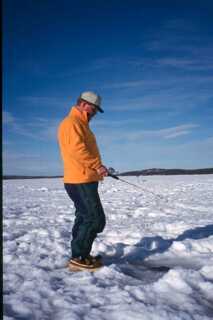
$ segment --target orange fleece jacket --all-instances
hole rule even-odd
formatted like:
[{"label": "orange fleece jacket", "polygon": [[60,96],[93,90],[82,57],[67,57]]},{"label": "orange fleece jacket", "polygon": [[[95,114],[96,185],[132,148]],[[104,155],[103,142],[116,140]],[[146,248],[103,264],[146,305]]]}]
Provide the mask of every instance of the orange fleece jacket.
[{"label": "orange fleece jacket", "polygon": [[58,139],[60,150],[64,165],[64,183],[75,183],[73,184],[93,182],[97,181],[102,180],[102,177],[98,175],[96,169],[100,168],[102,164],[100,155],[94,134],[92,132],[89,127],[87,113],[85,112],[80,112],[75,106],[71,108],[69,115],[60,123],[58,130]]}]

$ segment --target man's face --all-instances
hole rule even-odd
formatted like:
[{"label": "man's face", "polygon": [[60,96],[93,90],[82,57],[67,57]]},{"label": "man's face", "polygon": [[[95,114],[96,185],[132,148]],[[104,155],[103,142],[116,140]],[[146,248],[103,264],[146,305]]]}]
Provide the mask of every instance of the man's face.
[{"label": "man's face", "polygon": [[96,106],[90,103],[86,102],[85,101],[84,109],[87,113],[89,121],[95,116],[98,110],[97,110]]}]

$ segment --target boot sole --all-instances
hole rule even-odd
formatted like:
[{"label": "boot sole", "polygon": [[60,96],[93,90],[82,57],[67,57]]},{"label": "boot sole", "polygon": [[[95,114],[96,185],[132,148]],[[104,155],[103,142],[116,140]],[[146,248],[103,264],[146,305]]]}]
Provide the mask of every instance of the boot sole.
[{"label": "boot sole", "polygon": [[68,267],[69,270],[75,272],[82,271],[86,271],[93,272],[100,269],[102,266],[102,265],[91,267],[85,266],[75,265],[72,263],[68,263],[67,267]]}]

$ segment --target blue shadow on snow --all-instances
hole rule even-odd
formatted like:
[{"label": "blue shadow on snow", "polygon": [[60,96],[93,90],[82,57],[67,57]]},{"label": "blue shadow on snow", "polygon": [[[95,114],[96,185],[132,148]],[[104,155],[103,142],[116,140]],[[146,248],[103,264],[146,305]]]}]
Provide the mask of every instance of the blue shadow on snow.
[{"label": "blue shadow on snow", "polygon": [[147,257],[158,253],[162,253],[168,250],[171,245],[175,242],[179,241],[183,241],[187,239],[195,239],[195,240],[209,237],[209,236],[213,235],[213,223],[205,226],[187,230],[182,233],[182,234],[175,238],[169,239],[164,239],[160,236],[148,237],[143,238],[135,245],[133,250],[127,254],[124,253],[124,249],[128,246],[122,243],[117,243],[115,247],[116,251],[114,255],[106,258],[106,264],[127,262],[134,263],[136,260],[141,262]]}]

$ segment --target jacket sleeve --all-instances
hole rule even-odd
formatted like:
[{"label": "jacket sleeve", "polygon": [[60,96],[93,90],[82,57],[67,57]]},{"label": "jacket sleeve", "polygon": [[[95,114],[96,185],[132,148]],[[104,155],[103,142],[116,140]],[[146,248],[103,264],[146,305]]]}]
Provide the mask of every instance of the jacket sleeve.
[{"label": "jacket sleeve", "polygon": [[102,164],[101,159],[95,139],[94,142],[95,146],[94,144],[95,153],[91,152],[86,144],[85,135],[85,134],[81,127],[78,123],[72,123],[72,124],[69,128],[69,134],[68,132],[69,137],[68,141],[69,145],[69,152],[71,157],[80,163],[81,163],[85,166],[94,169],[99,169]]}]

